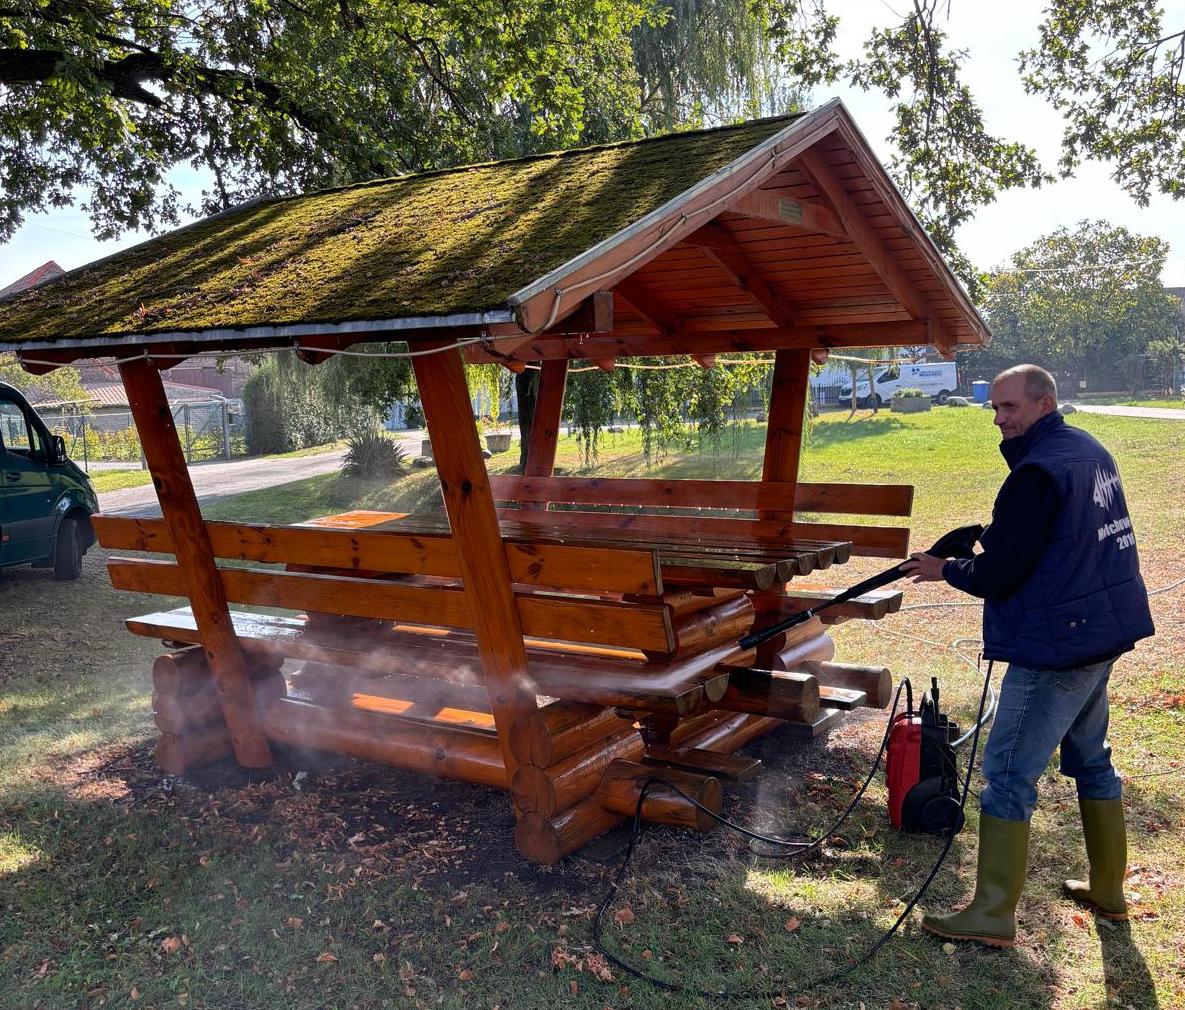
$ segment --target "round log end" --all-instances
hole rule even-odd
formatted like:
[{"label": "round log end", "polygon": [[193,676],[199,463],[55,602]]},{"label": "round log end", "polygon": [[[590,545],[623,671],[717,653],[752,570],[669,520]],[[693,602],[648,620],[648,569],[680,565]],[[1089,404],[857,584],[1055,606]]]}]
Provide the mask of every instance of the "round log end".
[{"label": "round log end", "polygon": [[543,815],[536,813],[525,813],[520,816],[515,829],[515,844],[519,852],[530,861],[546,865],[552,865],[560,860],[562,851],[558,834],[553,825]]},{"label": "round log end", "polygon": [[527,764],[519,766],[512,779],[511,790],[516,808],[524,814],[536,813],[546,817],[555,813],[557,803],[556,792],[553,782],[546,772],[537,766]]}]

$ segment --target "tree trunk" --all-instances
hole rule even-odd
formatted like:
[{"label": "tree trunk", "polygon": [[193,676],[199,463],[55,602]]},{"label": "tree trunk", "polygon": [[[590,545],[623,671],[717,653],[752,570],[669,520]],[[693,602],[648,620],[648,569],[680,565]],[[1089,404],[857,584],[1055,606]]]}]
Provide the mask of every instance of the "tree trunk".
[{"label": "tree trunk", "polygon": [[539,387],[540,372],[535,369],[525,369],[515,375],[515,386],[518,409],[518,422],[520,430],[520,458],[519,467],[520,473],[525,470]]}]

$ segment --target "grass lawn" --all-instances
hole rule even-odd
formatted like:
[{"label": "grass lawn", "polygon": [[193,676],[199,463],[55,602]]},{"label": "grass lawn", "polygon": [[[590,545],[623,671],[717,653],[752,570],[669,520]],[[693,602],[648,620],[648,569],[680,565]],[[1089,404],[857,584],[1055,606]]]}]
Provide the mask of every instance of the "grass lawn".
[{"label": "grass lawn", "polygon": [[138,468],[123,470],[104,470],[92,472],[89,476],[96,491],[100,493],[144,485],[151,482],[151,474],[146,470]]},{"label": "grass lawn", "polygon": [[[1181,798],[1185,751],[1185,586],[1153,598],[1159,633],[1116,666],[1111,733],[1118,767],[1127,779],[1134,921],[1124,926],[1097,922],[1059,898],[1058,881],[1085,868],[1072,785],[1050,770],[1034,822],[1029,884],[1021,904],[1021,946],[1012,951],[946,950],[910,923],[874,962],[840,985],[807,992],[801,981],[841,966],[891,924],[939,851],[938,841],[901,835],[888,829],[881,782],[820,858],[804,863],[760,860],[733,834],[646,829],[616,907],[630,906],[607,930],[619,951],[661,977],[707,988],[771,989],[779,997],[718,1003],[668,995],[618,973],[609,981],[590,949],[590,916],[615,867],[577,858],[549,870],[528,865],[512,850],[513,816],[506,796],[474,786],[433,781],[385,768],[333,761],[262,776],[217,768],[193,781],[165,777],[152,766],[149,667],[160,645],[125,633],[120,621],[168,602],[110,590],[100,550],[90,553],[80,583],[57,584],[44,571],[12,570],[0,578],[0,1008],[126,1007],[294,1010],[414,1008],[660,1008],[707,1005],[867,1008],[1185,1008],[1185,810]],[[803,461],[804,480],[915,483],[915,543],[922,547],[952,526],[986,518],[1004,470],[988,411],[944,409],[918,415],[829,415],[815,424]],[[876,751],[884,716],[873,711],[850,718],[824,742],[801,746],[773,735],[753,746],[767,768],[755,785],[727,791],[726,812],[749,827],[783,833],[817,831],[845,805]],[[960,722],[968,722],[981,681],[947,646],[978,635],[979,610],[943,586],[908,587],[906,610],[883,621],[836,628],[837,660],[885,663],[917,684],[937,674]],[[1185,424],[1080,414],[1071,420],[1101,437],[1120,461],[1150,588],[1180,579],[1181,540],[1185,538]],[[349,508],[421,511],[439,505],[434,470],[417,470],[390,487],[359,484],[328,475],[240,496],[209,509],[208,517],[290,522]],[[753,425],[646,465],[636,431],[605,436],[597,472],[603,475],[738,478],[758,476],[765,428]],[[974,836],[960,837],[924,904],[934,909],[966,895],[974,872]],[[822,572],[819,581],[846,585],[884,565],[863,560]],[[582,467],[577,445],[564,438],[558,464],[570,473]],[[490,460],[493,470],[510,469],[518,452]]]}]

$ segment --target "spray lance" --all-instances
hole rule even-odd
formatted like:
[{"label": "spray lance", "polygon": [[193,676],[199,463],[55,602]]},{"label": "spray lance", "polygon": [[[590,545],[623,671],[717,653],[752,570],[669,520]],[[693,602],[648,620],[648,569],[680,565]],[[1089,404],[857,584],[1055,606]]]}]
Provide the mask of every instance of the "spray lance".
[{"label": "spray lance", "polygon": [[[740,639],[739,647],[747,650],[763,643],[789,629],[810,620],[823,610],[855,598],[874,589],[887,585],[905,576],[902,563],[859,583],[832,598],[768,627],[755,631]],[[925,553],[946,559],[972,557],[974,545],[985,531],[981,524],[972,524],[949,531],[941,537]]]}]

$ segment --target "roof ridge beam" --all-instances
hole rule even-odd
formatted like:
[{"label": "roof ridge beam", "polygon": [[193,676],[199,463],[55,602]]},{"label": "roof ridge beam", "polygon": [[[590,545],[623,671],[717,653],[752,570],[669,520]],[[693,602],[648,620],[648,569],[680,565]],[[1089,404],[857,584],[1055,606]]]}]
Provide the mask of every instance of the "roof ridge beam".
[{"label": "roof ridge beam", "polygon": [[912,317],[929,321],[931,329],[929,340],[944,349],[952,348],[954,341],[936,317],[926,297],[921,293],[894,256],[889,252],[861,209],[852,198],[830,165],[819,151],[812,148],[801,152],[795,160],[795,164],[822,198],[826,200],[842,225],[848,238],[868,260],[870,265],[893,295]]}]

